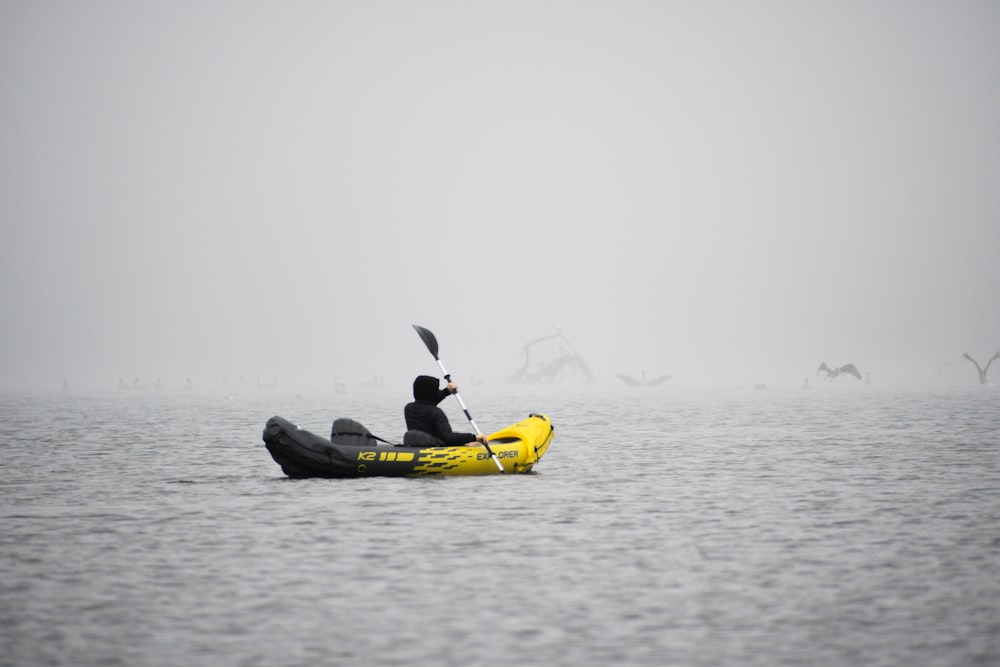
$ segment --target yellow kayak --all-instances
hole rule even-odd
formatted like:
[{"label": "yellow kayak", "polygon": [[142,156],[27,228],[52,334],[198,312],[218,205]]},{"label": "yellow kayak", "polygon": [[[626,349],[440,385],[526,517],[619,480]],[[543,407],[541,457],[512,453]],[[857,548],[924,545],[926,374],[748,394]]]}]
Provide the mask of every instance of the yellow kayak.
[{"label": "yellow kayak", "polygon": [[[373,476],[479,475],[501,474],[484,446],[405,446],[393,445],[373,435],[359,423],[344,419],[335,421],[330,440],[300,428],[282,417],[275,416],[268,420],[263,432],[264,445],[286,475],[293,478],[349,478]],[[531,414],[528,418],[488,435],[490,447],[504,468],[504,473],[528,473],[542,457],[551,443],[554,431],[547,415]]]}]

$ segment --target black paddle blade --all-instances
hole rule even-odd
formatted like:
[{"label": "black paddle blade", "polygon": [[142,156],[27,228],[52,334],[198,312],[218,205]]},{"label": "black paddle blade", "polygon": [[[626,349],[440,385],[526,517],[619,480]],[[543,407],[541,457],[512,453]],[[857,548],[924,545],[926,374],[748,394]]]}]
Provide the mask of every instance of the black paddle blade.
[{"label": "black paddle blade", "polygon": [[434,358],[438,360],[438,344],[435,336],[431,331],[423,327],[416,325],[412,325]]}]

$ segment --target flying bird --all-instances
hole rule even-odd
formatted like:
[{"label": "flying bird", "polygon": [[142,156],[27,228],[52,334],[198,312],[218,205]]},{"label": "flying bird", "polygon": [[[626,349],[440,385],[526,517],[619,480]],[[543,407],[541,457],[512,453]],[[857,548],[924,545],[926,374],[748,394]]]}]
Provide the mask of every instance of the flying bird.
[{"label": "flying bird", "polygon": [[650,387],[656,386],[672,378],[672,375],[665,375],[654,378],[647,381],[645,377],[645,371],[642,370],[641,379],[637,380],[627,375],[622,374],[618,374],[617,377],[630,386],[635,388]]},{"label": "flying bird", "polygon": [[854,364],[848,364],[832,369],[823,362],[820,365],[817,371],[817,376],[824,371],[826,374],[825,379],[832,380],[842,374],[847,374],[852,375],[861,381],[862,376]]},{"label": "flying bird", "polygon": [[983,385],[987,384],[987,374],[990,366],[993,361],[1000,357],[1000,352],[996,352],[986,364],[985,368],[981,368],[978,362],[977,362],[967,353],[963,353],[964,358],[968,360],[974,364],[979,374],[979,383]]}]

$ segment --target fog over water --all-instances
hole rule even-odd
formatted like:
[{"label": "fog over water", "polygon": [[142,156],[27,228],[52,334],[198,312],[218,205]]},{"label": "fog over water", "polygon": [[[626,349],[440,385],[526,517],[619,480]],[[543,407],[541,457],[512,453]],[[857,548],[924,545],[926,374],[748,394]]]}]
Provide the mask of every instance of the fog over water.
[{"label": "fog over water", "polygon": [[799,385],[820,364],[853,364],[884,384],[978,383],[963,351],[984,363],[1000,346],[1000,4],[985,2],[702,3],[588,2],[73,3],[15,1],[0,3],[0,388],[110,388],[122,378],[213,386],[277,378],[284,386],[407,382],[411,375],[436,369],[410,324],[424,325],[438,334],[442,358],[459,379],[498,383],[519,366],[523,344],[561,329],[603,383],[620,373],[674,374],[673,383]]}]

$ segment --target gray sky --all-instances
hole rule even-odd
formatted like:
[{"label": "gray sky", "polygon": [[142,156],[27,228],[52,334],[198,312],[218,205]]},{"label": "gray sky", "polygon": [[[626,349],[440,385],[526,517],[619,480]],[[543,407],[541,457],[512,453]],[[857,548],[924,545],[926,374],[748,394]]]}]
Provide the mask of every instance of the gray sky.
[{"label": "gray sky", "polygon": [[114,386],[119,377],[162,377],[165,383],[277,376],[292,381],[402,379],[436,367],[409,325],[419,323],[437,333],[449,371],[498,381],[519,365],[523,342],[562,329],[603,380],[618,372],[778,384],[813,374],[819,362],[855,364],[881,378],[928,374],[967,351],[984,362],[1000,345],[1000,4],[992,2],[46,2],[10,0],[0,4],[0,253],[0,386]]}]

